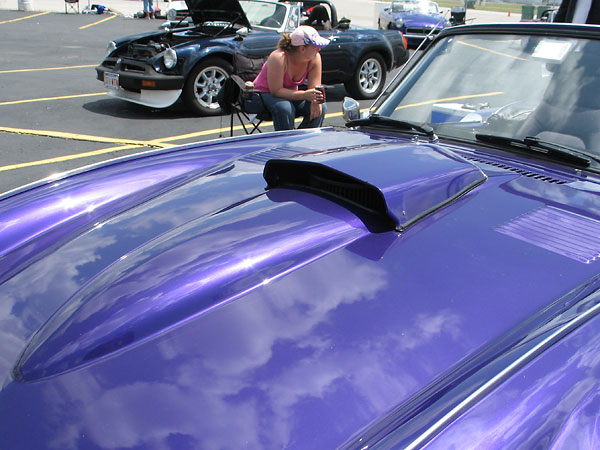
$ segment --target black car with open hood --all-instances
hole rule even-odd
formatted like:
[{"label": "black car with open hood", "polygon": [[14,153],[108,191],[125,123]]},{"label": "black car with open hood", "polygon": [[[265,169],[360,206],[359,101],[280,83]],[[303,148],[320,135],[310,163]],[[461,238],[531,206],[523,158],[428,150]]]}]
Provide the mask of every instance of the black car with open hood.
[{"label": "black car with open hood", "polygon": [[[102,81],[110,96],[155,108],[167,108],[182,98],[190,111],[199,115],[218,115],[222,112],[216,98],[225,80],[234,70],[234,55],[239,54],[263,60],[276,48],[282,33],[290,33],[307,19],[301,3],[266,0],[185,0],[193,23],[163,28],[152,32],[123,37],[110,42],[105,59],[96,69],[98,80]],[[338,20],[334,5],[330,1],[322,0],[319,4],[328,9],[332,22],[332,29],[319,31],[322,36],[329,38],[331,43],[321,51],[323,66],[322,82],[326,85],[343,83],[351,96],[358,99],[376,98],[385,86],[387,73],[405,63],[408,58],[405,41],[399,31],[355,28],[345,20]]]}]

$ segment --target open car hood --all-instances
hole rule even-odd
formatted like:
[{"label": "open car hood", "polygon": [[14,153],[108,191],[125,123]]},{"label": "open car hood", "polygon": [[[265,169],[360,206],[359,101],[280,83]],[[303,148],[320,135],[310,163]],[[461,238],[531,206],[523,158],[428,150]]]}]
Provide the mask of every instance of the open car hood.
[{"label": "open car hood", "polygon": [[187,6],[194,23],[199,24],[206,22],[213,21],[229,22],[249,27],[251,26],[241,6],[237,0],[185,0]]}]

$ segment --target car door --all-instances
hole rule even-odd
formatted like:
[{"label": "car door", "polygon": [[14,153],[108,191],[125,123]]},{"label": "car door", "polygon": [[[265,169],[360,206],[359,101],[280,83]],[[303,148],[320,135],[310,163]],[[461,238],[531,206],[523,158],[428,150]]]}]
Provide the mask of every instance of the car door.
[{"label": "car door", "polygon": [[268,56],[273,50],[277,48],[278,43],[281,36],[277,33],[271,32],[258,32],[252,31],[245,37],[244,37],[239,46],[239,51],[245,55],[251,57],[259,57]]},{"label": "car door", "polygon": [[360,50],[357,45],[357,30],[336,30],[330,31],[319,31],[320,35],[326,38],[330,38],[330,44],[322,49],[321,53],[323,64],[323,83],[328,84],[342,82],[352,77],[359,56]]}]

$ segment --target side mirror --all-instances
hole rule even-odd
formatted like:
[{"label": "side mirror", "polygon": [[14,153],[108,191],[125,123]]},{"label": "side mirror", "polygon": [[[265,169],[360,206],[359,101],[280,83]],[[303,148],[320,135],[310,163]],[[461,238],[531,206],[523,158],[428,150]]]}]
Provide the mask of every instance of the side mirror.
[{"label": "side mirror", "polygon": [[237,29],[236,35],[241,38],[248,36],[249,32],[248,28],[247,27],[243,27],[238,30]]},{"label": "side mirror", "polygon": [[354,99],[349,97],[344,97],[343,103],[342,105],[343,117],[346,122],[359,119],[361,114],[360,110],[360,106],[358,102]]},{"label": "side mirror", "polygon": [[300,6],[292,6],[289,13],[286,26],[283,32],[289,33],[293,32],[300,24],[301,12]]}]

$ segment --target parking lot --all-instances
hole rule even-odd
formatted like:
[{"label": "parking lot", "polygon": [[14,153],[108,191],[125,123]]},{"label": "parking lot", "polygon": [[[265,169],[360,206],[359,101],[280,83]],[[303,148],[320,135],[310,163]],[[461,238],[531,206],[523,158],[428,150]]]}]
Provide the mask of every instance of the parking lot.
[{"label": "parking lot", "polygon": [[[191,115],[180,102],[165,110],[152,109],[109,97],[96,77],[94,67],[103,60],[107,43],[116,37],[155,29],[162,21],[134,19],[113,15],[79,15],[50,12],[0,11],[0,25],[3,37],[0,47],[3,57],[0,63],[0,138],[3,142],[0,157],[0,194],[55,174],[102,161],[143,151],[229,136],[229,116],[201,118]],[[328,111],[324,126],[342,126],[341,105],[345,92],[342,85],[327,87]],[[362,101],[361,106],[368,107],[372,101]],[[244,133],[238,129],[236,135]]]}]

